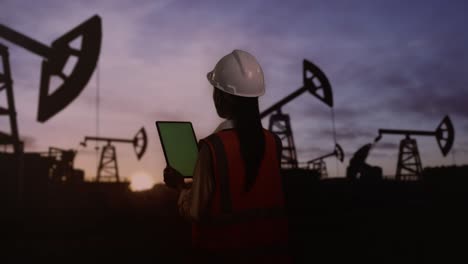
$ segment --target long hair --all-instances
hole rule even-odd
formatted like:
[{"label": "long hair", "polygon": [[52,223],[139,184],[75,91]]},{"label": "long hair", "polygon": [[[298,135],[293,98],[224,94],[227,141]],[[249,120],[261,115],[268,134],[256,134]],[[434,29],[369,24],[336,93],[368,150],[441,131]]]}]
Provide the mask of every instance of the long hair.
[{"label": "long hair", "polygon": [[237,97],[236,99],[234,115],[234,119],[240,143],[240,147],[241,155],[244,161],[245,167],[246,183],[245,188],[245,192],[249,192],[255,182],[257,176],[264,156],[265,142],[260,116],[258,104],[258,99],[256,98]]},{"label": "long hair", "polygon": [[258,102],[258,98],[241,97],[228,94],[215,89],[215,93],[220,93],[217,97],[222,97],[222,99],[214,99],[218,101],[218,107],[221,108],[221,116],[224,112],[228,112],[229,118],[233,119],[235,125],[235,129],[238,135],[240,143],[240,152],[245,165],[245,171],[246,179],[245,190],[246,192],[250,191],[255,182],[257,176],[264,156],[265,146],[265,141],[263,129],[260,117]]}]

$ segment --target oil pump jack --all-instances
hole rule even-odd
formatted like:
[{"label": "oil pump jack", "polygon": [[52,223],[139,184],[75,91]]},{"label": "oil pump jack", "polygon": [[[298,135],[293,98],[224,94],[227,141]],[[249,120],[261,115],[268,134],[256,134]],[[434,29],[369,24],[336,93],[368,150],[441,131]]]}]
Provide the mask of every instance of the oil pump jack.
[{"label": "oil pump jack", "polygon": [[[43,57],[40,85],[39,105],[37,115],[37,120],[42,123],[45,122],[69,105],[81,92],[89,81],[96,66],[100,52],[102,35],[101,28],[101,20],[99,16],[94,16],[53,42],[51,46],[47,46],[12,29],[0,24],[0,37]],[[2,59],[3,72],[0,75],[0,92],[6,89],[8,106],[7,108],[0,108],[0,115],[8,115],[10,119],[11,134],[0,133],[0,142],[3,143],[13,144],[15,154],[20,152],[22,144],[19,139],[18,125],[16,119],[16,110],[14,102],[13,86],[8,55],[8,50],[6,46],[0,44],[0,55]],[[74,68],[68,76],[63,72],[66,64],[71,56],[77,57],[77,62]],[[53,75],[59,76],[63,81],[62,85],[58,87],[50,94],[50,81]],[[81,50],[70,46],[72,42],[81,37]]]},{"label": "oil pump jack", "polygon": [[[37,120],[43,124],[64,109],[77,98],[89,81],[96,67],[100,52],[102,36],[101,18],[95,15],[54,41],[49,47],[0,23],[0,39],[4,39],[42,57],[43,58],[39,90],[39,98],[37,114]],[[18,130],[16,119],[16,110],[14,102],[13,87],[7,50],[6,46],[0,45],[0,53],[3,70],[0,74],[0,93],[6,89],[8,108],[0,107],[0,115],[8,115],[10,119],[11,134],[0,132],[0,145],[13,145],[14,154],[7,153],[0,155],[0,167],[2,167],[2,176],[7,175],[6,180],[16,181],[8,188],[10,192],[16,192],[18,201],[22,200],[23,186],[39,189],[33,186],[43,186],[44,181],[48,180],[50,158],[43,158],[39,153],[24,153]],[[57,77],[63,81],[58,87],[52,87],[51,81],[52,77]],[[67,71],[67,65],[72,57],[76,59],[74,67]],[[24,178],[25,174],[34,177]],[[79,48],[75,45],[80,40]]]},{"label": "oil pump jack", "polygon": [[106,145],[103,146],[97,171],[96,182],[105,181],[113,181],[120,182],[120,178],[117,161],[117,156],[116,152],[115,147],[112,143],[129,143],[133,145],[137,158],[139,161],[144,154],[146,150],[147,146],[147,135],[143,126],[136,134],[133,139],[108,138],[100,137],[90,137],[86,136],[83,142],[80,143],[81,145],[86,147],[87,141],[97,141],[106,142]]},{"label": "oil pump jack", "polygon": [[330,107],[333,107],[333,98],[331,86],[325,74],[314,64],[304,59],[303,64],[303,86],[283,99],[261,112],[260,117],[263,118],[271,114],[269,122],[269,130],[278,135],[282,141],[283,147],[281,158],[281,165],[283,169],[294,169],[298,167],[298,163],[296,150],[291,127],[289,115],[282,112],[282,107],[307,91],[308,91],[321,101]]},{"label": "oil pump jack", "polygon": [[311,160],[307,162],[308,168],[318,171],[319,173],[320,178],[323,178],[328,176],[328,174],[326,164],[324,160],[325,159],[329,157],[335,157],[341,162],[343,162],[344,158],[344,153],[340,145],[339,144],[335,144],[335,150],[331,153],[327,154]]},{"label": "oil pump jack", "polygon": [[454,141],[454,128],[449,117],[446,115],[435,131],[407,130],[385,129],[379,129],[379,134],[375,140],[376,143],[381,139],[383,134],[400,135],[406,136],[400,142],[398,160],[396,174],[396,180],[421,180],[422,166],[419,152],[416,140],[409,136],[435,136],[439,147],[443,155],[446,156],[451,149]]},{"label": "oil pump jack", "polygon": [[[31,38],[5,26],[0,23],[0,37],[26,49],[44,58],[42,66],[40,85],[38,114],[37,119],[39,122],[44,123],[71,103],[81,92],[86,86],[92,75],[96,67],[100,51],[102,37],[101,22],[100,17],[96,15],[87,20],[61,37],[52,42],[51,46],[45,45]],[[77,60],[75,67],[68,76],[64,71],[67,62],[73,55]],[[53,76],[57,76],[64,82],[51,93],[50,81]],[[81,38],[81,49],[71,46],[72,42],[76,41]]]}]

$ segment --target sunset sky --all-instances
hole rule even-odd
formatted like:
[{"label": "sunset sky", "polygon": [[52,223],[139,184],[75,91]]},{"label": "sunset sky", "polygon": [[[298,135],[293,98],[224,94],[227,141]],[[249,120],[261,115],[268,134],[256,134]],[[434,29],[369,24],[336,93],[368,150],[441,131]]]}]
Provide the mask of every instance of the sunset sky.
[{"label": "sunset sky", "polygon": [[[379,128],[397,128],[434,130],[446,114],[450,115],[456,131],[454,154],[443,158],[434,138],[418,138],[423,166],[468,163],[468,39],[468,3],[464,1],[423,0],[419,1],[379,0],[341,1],[286,1],[258,0],[242,1],[142,0],[138,1],[108,0],[40,1],[0,0],[0,23],[32,37],[48,45],[55,39],[96,13],[103,19],[103,43],[99,66],[100,74],[100,136],[131,138],[143,126],[147,129],[149,139],[147,152],[139,163],[130,145],[117,145],[118,160],[122,176],[129,178],[140,172],[149,174],[156,182],[160,181],[165,163],[154,124],[156,120],[192,120],[198,139],[209,135],[219,123],[212,101],[212,90],[205,76],[221,57],[235,49],[243,49],[255,55],[264,69],[267,93],[260,100],[261,111],[302,86],[302,60],[307,59],[319,66],[329,78],[334,92],[337,138],[346,153],[345,162],[337,167],[334,159],[327,160],[330,175],[343,175],[350,157],[358,147],[373,140]],[[96,175],[96,154],[92,145],[84,148],[78,145],[85,135],[96,136],[96,79],[95,75],[82,94],[66,109],[44,124],[36,122],[41,58],[1,39],[9,47],[20,134],[27,142],[27,151],[45,151],[50,146],[79,149],[75,166],[84,169],[89,180]],[[307,93],[282,109],[290,115],[300,161],[305,161],[333,151],[331,112],[328,107]],[[394,175],[400,136],[385,136],[368,159],[370,164],[382,166],[386,175]],[[0,118],[0,131],[9,131],[7,118]],[[5,94],[0,92],[0,104],[5,106]],[[265,117],[264,126],[269,126]]]}]

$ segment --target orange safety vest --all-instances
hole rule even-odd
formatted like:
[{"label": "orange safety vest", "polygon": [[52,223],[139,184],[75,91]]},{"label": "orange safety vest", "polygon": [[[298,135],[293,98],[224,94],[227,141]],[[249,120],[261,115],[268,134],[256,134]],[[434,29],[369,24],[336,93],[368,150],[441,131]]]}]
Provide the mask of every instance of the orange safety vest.
[{"label": "orange safety vest", "polygon": [[235,129],[230,129],[218,132],[202,140],[200,144],[207,144],[210,150],[214,177],[215,187],[206,220],[199,223],[194,223],[192,227],[192,243],[195,250],[234,257],[245,256],[252,260],[257,256],[269,256],[274,260],[287,256],[288,236],[288,222],[286,217],[284,196],[280,171],[280,164],[281,142],[277,136],[264,129],[265,145],[265,153],[255,183],[249,192],[245,192],[245,175],[244,162],[241,155],[239,140]]}]

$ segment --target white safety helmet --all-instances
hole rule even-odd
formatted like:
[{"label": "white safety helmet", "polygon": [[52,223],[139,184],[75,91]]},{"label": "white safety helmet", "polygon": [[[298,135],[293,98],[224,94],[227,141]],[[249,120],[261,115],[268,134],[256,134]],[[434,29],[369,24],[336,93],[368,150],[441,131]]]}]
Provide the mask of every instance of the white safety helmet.
[{"label": "white safety helmet", "polygon": [[244,97],[257,97],[262,96],[265,92],[265,87],[263,71],[260,65],[254,56],[247,52],[240,50],[234,50],[233,52],[223,57],[216,65],[213,71],[209,72],[207,75],[209,82],[216,88],[233,95]]}]

